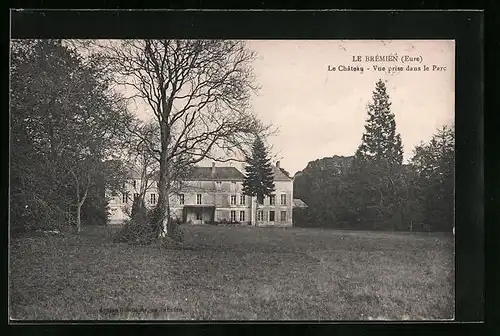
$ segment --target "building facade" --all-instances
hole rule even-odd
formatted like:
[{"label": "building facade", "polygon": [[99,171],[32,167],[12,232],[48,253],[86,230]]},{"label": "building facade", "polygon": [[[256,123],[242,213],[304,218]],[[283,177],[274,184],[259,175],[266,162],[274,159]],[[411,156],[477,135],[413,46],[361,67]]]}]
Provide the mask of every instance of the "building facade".
[{"label": "building facade", "polygon": [[[262,204],[257,203],[256,198],[243,195],[243,184],[244,176],[236,167],[195,167],[187,179],[183,181],[181,190],[169,197],[171,212],[172,217],[189,224],[230,223],[237,223],[260,226],[272,225],[279,226],[292,226],[293,220],[293,208],[297,201],[293,199],[293,179],[284,173],[277,161],[274,171],[275,192],[270,197],[265,197]],[[109,220],[111,224],[119,224],[128,219],[134,196],[139,194],[140,190],[145,189],[145,202],[147,207],[154,207],[158,201],[158,194],[155,180],[146,188],[142,188],[140,178],[133,177],[127,182],[124,193],[110,197],[110,215]]]}]

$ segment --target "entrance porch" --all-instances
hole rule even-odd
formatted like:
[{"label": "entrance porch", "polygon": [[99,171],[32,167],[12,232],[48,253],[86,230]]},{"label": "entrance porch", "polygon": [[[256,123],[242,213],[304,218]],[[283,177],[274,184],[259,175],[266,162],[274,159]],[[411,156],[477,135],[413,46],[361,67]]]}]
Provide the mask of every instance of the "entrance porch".
[{"label": "entrance porch", "polygon": [[201,224],[214,222],[215,212],[215,206],[199,205],[186,205],[183,209],[182,217],[183,223]]}]

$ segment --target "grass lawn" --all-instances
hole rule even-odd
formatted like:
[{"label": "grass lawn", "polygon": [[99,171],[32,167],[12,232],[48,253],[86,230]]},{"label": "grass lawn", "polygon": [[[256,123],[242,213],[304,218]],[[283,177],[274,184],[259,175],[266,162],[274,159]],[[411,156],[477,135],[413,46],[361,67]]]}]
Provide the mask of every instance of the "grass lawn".
[{"label": "grass lawn", "polygon": [[10,317],[16,319],[76,320],[81,319],[216,320],[287,320],[452,319],[454,314],[454,257],[452,236],[396,233],[336,231],[316,229],[195,226],[183,226],[185,241],[181,249],[169,249],[151,246],[140,247],[113,243],[111,228],[89,229],[80,234],[34,235],[10,240]]}]

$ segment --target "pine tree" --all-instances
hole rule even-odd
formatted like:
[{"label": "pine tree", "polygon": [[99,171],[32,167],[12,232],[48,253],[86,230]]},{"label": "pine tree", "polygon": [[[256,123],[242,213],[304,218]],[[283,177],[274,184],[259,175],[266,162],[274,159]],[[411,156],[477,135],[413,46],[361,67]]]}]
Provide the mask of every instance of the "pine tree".
[{"label": "pine tree", "polygon": [[368,105],[368,116],[365,127],[365,132],[362,137],[362,143],[358,149],[357,156],[362,160],[368,160],[376,163],[380,163],[384,161],[391,166],[401,166],[403,159],[403,152],[402,143],[400,135],[396,133],[396,126],[395,117],[391,110],[391,103],[388,95],[386,91],[386,85],[380,78],[373,93],[373,102]]},{"label": "pine tree", "polygon": [[428,143],[416,146],[412,160],[412,164],[417,174],[416,183],[416,198],[422,207],[423,219],[426,229],[434,231],[452,231],[454,224],[454,171],[455,159],[454,146],[455,140],[454,127],[450,127],[444,126],[436,133]]},{"label": "pine tree", "polygon": [[247,164],[245,168],[245,179],[243,183],[243,193],[248,196],[257,196],[258,201],[262,202],[264,196],[269,196],[275,189],[273,168],[266,148],[261,138],[257,137],[253,144],[251,156],[247,158]]},{"label": "pine tree", "polygon": [[362,142],[357,151],[353,163],[354,182],[353,189],[353,204],[359,215],[361,225],[376,229],[381,228],[395,229],[400,226],[404,227],[397,215],[400,214],[401,200],[399,196],[402,187],[401,182],[402,174],[403,148],[400,134],[396,133],[396,126],[395,117],[391,110],[391,104],[385,83],[379,79],[373,92],[373,102],[368,105],[368,116],[365,126],[365,131],[362,137]]}]

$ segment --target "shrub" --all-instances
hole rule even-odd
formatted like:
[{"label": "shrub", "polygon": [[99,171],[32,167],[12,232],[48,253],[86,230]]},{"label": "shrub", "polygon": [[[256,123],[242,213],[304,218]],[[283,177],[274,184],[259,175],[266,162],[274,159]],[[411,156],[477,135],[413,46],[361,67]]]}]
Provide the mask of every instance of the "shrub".
[{"label": "shrub", "polygon": [[137,244],[141,245],[148,244],[152,243],[156,238],[156,234],[152,227],[143,222],[141,223],[134,219],[126,221],[124,225],[120,231],[116,235],[113,242],[126,243]]},{"label": "shrub", "polygon": [[177,220],[172,220],[173,222],[171,226],[171,228],[172,232],[169,235],[172,239],[178,242],[182,242],[184,239],[184,233],[181,227],[180,226],[180,222]]},{"label": "shrub", "polygon": [[163,214],[158,207],[156,207],[147,211],[147,221],[149,226],[158,234],[159,234],[161,228],[159,224],[163,218]]},{"label": "shrub", "polygon": [[178,219],[171,219],[170,230],[169,235],[160,237],[158,241],[159,246],[163,248],[178,248],[182,247],[182,243],[184,239],[184,234],[182,228],[179,226],[183,223]]},{"label": "shrub", "polygon": [[125,222],[125,224],[115,237],[114,242],[122,242],[134,244],[149,244],[153,242],[158,235],[157,228],[153,221],[157,212],[156,208],[152,210],[148,211],[144,203],[143,197],[134,197],[134,200],[131,211],[131,219]]},{"label": "shrub", "polygon": [[134,196],[134,199],[131,211],[131,218],[137,221],[138,222],[147,222],[148,220],[148,212],[144,202],[144,199],[140,196]]},{"label": "shrub", "polygon": [[[161,223],[163,216],[162,212],[157,207],[150,210],[147,210],[142,201],[142,206],[141,204],[141,200],[137,200],[132,208],[132,216],[131,220],[127,221],[115,238],[115,242],[124,242],[136,244],[149,244],[157,240],[162,228]],[[168,237],[160,238],[160,243],[171,240],[179,243],[183,241],[183,232],[180,227],[181,223],[179,219],[170,218],[170,232]],[[167,245],[171,245],[169,242]]]}]

